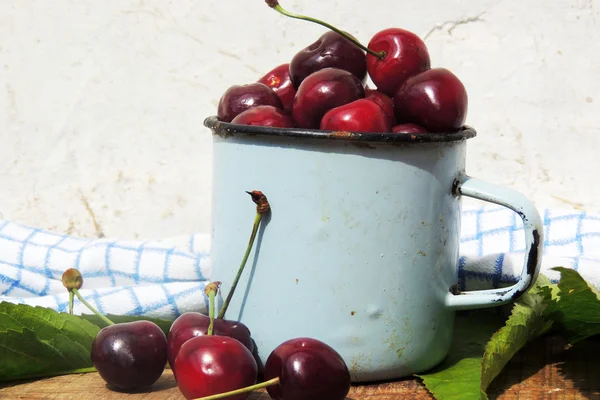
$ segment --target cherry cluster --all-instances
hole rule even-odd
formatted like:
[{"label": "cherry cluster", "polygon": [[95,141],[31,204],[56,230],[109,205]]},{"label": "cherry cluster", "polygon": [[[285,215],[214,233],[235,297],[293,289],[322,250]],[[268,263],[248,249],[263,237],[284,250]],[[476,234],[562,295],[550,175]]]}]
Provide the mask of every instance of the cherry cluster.
[{"label": "cherry cluster", "polygon": [[[270,6],[284,15],[317,23],[331,28],[313,43],[296,53],[289,62],[275,67],[256,82],[231,86],[223,94],[218,104],[217,117],[220,121],[238,124],[285,128],[318,129],[332,131],[395,133],[447,133],[459,130],[465,123],[468,104],[466,89],[456,75],[446,68],[431,68],[430,56],[426,45],[415,33],[399,28],[389,28],[376,33],[366,48],[349,34],[318,20],[290,13],[282,8],[277,1],[268,1]],[[367,76],[376,87],[368,87]]]},{"label": "cherry cluster", "polygon": [[173,372],[179,389],[187,399],[208,400],[227,398],[238,400],[246,399],[251,391],[264,387],[273,400],[344,400],[350,389],[351,379],[346,363],[337,351],[322,341],[307,337],[291,338],[278,346],[270,353],[263,367],[249,328],[241,322],[225,319],[225,313],[246,263],[263,215],[270,212],[270,206],[264,194],[259,191],[248,192],[256,205],[256,216],[246,253],[219,314],[215,318],[215,297],[220,289],[220,281],[210,282],[204,290],[209,299],[209,316],[196,312],[187,312],[181,315],[173,322],[167,336],[155,322],[144,320],[116,324],[93,308],[77,291],[83,286],[83,278],[77,269],[68,269],[63,275],[63,285],[68,289],[70,296],[69,309],[71,313],[74,294],[107,324],[96,336],[91,346],[91,359],[100,376],[113,388],[125,391],[134,391],[150,387],[159,379],[168,363]]}]

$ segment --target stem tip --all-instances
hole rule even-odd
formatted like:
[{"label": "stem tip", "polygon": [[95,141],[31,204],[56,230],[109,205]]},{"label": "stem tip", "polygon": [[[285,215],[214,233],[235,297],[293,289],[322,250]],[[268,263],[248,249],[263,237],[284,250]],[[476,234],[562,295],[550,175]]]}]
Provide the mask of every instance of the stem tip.
[{"label": "stem tip", "polygon": [[80,289],[83,284],[83,278],[81,274],[77,269],[73,268],[69,268],[63,273],[62,278],[62,282],[64,287],[70,291],[73,289]]},{"label": "stem tip", "polygon": [[261,191],[255,190],[252,191],[245,191],[252,197],[252,201],[257,205],[256,209],[258,213],[262,214],[266,213],[270,211],[270,205],[266,197]]}]

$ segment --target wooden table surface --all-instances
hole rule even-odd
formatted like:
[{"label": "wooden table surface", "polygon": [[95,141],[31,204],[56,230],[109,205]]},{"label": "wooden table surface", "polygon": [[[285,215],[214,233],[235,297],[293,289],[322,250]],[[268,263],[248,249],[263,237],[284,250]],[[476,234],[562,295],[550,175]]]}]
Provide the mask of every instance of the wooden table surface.
[{"label": "wooden table surface", "polygon": [[[560,341],[555,338],[545,338],[528,346],[525,350],[517,354],[488,390],[491,399],[552,400],[600,399],[600,340],[588,341],[584,344],[565,351]],[[148,392],[131,394],[116,392],[107,388],[103,380],[95,373],[62,376],[29,382],[13,383],[0,387],[0,399],[66,399],[81,400],[106,399],[183,400],[170,370],[166,370],[164,374]],[[391,400],[404,399],[417,400],[434,399],[418,379],[406,379],[385,383],[353,386],[347,400]],[[269,396],[264,392],[255,392],[247,400],[269,400]]]}]

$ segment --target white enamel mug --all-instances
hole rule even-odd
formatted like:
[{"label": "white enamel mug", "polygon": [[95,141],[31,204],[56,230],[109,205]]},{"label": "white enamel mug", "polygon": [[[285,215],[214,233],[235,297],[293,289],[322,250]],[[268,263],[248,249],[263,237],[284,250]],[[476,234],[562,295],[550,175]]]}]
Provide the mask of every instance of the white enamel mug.
[{"label": "white enamel mug", "polygon": [[[446,357],[452,339],[455,311],[497,306],[512,302],[529,289],[539,274],[543,240],[543,225],[535,206],[519,192],[470,177],[465,172],[466,140],[476,135],[469,126],[456,133],[415,135],[337,132],[245,126],[219,122],[215,117],[208,117],[204,123],[213,132],[212,269],[211,279],[221,281],[224,293],[229,290],[249,239],[255,208],[246,191],[261,190],[272,205],[270,216],[262,225],[251,256],[226,315],[227,319],[236,319],[248,325],[263,363],[274,348],[288,339],[305,336],[321,340],[338,351],[349,367],[354,383],[399,378],[431,369]],[[523,270],[517,283],[508,288],[460,292],[456,291],[462,195],[498,204],[514,210],[523,220],[526,245]]]}]

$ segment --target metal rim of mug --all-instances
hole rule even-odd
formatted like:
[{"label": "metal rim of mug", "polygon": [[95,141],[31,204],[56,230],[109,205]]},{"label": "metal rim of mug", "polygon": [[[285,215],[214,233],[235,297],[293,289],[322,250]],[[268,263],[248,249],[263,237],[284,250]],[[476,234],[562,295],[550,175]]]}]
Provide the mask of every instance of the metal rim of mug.
[{"label": "metal rim of mug", "polygon": [[235,135],[275,136],[284,137],[306,138],[338,140],[346,140],[362,142],[401,143],[449,142],[465,140],[476,136],[476,132],[474,128],[466,125],[454,132],[444,133],[427,133],[423,134],[401,133],[353,132],[294,128],[278,128],[235,124],[219,121],[217,116],[209,116],[204,121],[204,126],[211,129],[217,136],[227,137]]}]

